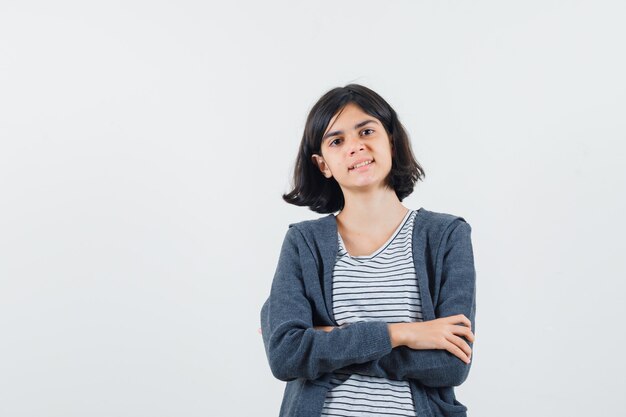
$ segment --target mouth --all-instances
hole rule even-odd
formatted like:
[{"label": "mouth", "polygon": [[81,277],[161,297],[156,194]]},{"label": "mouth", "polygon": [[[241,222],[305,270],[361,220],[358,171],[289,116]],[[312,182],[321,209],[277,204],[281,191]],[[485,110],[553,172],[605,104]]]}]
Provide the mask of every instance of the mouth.
[{"label": "mouth", "polygon": [[362,163],[357,164],[349,169],[349,171],[358,171],[367,169],[367,167],[368,167],[375,162],[373,159],[371,160],[362,162]]}]

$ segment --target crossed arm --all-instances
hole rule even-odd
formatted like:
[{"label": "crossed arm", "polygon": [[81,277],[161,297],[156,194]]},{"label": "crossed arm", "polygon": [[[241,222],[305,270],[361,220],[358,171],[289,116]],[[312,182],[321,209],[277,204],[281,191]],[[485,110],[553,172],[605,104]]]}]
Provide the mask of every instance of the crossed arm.
[{"label": "crossed arm", "polygon": [[[467,378],[471,365],[446,350],[438,349],[417,350],[402,346],[394,346],[388,323],[377,321],[354,323],[346,327],[330,331],[330,326],[315,327],[311,321],[312,313],[310,305],[305,295],[298,258],[298,249],[295,238],[297,231],[290,227],[284,241],[270,296],[261,310],[262,334],[270,366],[275,377],[287,381],[299,378],[316,379],[325,373],[338,370],[399,380],[415,379],[430,387],[458,386]],[[436,318],[464,314],[470,321],[475,332],[475,274],[469,224],[463,221],[457,224],[440,247],[442,276],[440,281],[438,302],[434,309]],[[467,341],[471,348],[474,343]]]}]

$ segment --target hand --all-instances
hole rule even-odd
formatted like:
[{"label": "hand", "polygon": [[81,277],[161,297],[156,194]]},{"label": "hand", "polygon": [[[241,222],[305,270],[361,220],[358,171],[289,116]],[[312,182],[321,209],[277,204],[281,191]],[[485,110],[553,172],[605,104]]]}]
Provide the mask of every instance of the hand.
[{"label": "hand", "polygon": [[336,328],[334,327],[336,326],[314,326],[314,329],[319,330],[323,330],[327,332],[329,332]]},{"label": "hand", "polygon": [[423,350],[428,349],[444,349],[458,357],[466,363],[470,363],[471,353],[471,349],[468,343],[459,336],[465,336],[471,343],[475,340],[474,335],[471,331],[471,322],[465,315],[460,314],[454,316],[446,317],[428,321],[390,324],[390,332],[393,340],[397,341],[397,345],[405,345],[410,348]]}]

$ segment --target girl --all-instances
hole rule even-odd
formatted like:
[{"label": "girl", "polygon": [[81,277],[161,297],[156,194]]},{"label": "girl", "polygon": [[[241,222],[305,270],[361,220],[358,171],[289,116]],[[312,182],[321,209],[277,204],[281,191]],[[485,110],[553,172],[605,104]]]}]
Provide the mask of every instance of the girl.
[{"label": "girl", "polygon": [[332,416],[466,416],[466,407],[456,399],[453,387],[461,384],[467,378],[471,364],[475,310],[475,273],[470,225],[460,216],[420,209],[412,210],[401,203],[425,174],[413,155],[407,133],[391,106],[374,91],[356,83],[328,91],[313,107],[307,119],[295,166],[293,190],[283,196],[285,201],[327,215],[318,219],[289,224],[282,246],[270,293],[261,310],[262,336],[271,371],[276,378],[287,382],[279,416]]}]

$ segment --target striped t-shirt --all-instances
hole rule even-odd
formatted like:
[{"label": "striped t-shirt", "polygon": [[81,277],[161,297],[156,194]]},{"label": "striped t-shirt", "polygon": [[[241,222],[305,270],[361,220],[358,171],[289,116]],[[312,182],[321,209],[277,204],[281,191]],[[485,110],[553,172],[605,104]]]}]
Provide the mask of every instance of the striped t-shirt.
[{"label": "striped t-shirt", "polygon": [[[409,210],[387,242],[372,254],[367,256],[350,256],[339,233],[339,248],[333,273],[333,312],[339,325],[363,321],[380,320],[390,323],[423,321],[420,296],[412,255],[412,232],[416,210]],[[323,416],[395,416],[416,416],[410,388],[408,381],[397,380],[356,374],[343,373],[336,371],[330,381],[333,387],[327,393],[322,413]]]}]

